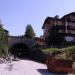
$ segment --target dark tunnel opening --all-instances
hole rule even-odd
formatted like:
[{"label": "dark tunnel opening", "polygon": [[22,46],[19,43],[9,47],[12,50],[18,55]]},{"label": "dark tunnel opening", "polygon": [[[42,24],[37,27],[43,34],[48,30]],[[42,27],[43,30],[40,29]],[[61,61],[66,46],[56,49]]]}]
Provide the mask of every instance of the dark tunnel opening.
[{"label": "dark tunnel opening", "polygon": [[17,43],[13,45],[9,50],[9,52],[13,55],[15,56],[13,57],[25,58],[29,56],[30,49],[29,48],[26,44],[22,43]]}]

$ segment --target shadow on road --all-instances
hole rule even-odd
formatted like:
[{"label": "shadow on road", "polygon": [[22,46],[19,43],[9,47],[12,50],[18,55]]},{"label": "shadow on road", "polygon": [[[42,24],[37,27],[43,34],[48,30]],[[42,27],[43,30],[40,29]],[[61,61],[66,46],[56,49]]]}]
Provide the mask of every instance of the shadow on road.
[{"label": "shadow on road", "polygon": [[68,75],[66,74],[59,74],[50,72],[46,69],[38,69],[36,70],[42,74],[40,75]]}]

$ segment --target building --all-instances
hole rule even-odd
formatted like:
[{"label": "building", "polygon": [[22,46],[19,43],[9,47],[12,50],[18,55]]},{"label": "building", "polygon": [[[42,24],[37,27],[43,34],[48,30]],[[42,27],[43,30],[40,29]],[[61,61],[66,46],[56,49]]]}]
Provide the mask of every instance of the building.
[{"label": "building", "polygon": [[51,47],[52,45],[55,46],[60,46],[67,45],[65,46],[70,45],[71,45],[75,44],[75,12],[70,12],[72,13],[67,14],[60,18],[59,17],[57,14],[55,17],[47,17],[45,20],[42,28],[44,32],[42,33],[44,33],[43,36],[46,42],[48,43],[49,41]]},{"label": "building", "polygon": [[35,37],[35,41],[34,39],[35,43],[35,45],[39,46],[41,48],[45,48],[45,42],[43,38],[39,37]]}]

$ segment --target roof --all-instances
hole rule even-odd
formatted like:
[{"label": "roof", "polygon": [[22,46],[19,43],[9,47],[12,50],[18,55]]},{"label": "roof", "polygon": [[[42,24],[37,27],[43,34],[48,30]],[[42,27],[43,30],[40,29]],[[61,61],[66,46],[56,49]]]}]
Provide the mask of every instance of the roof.
[{"label": "roof", "polygon": [[3,30],[8,33],[9,31],[5,29]]},{"label": "roof", "polygon": [[44,41],[44,39],[39,37],[35,37],[35,41],[38,40]]},{"label": "roof", "polygon": [[66,19],[64,18],[70,15],[71,15],[75,16],[75,12],[71,12],[71,13],[65,15],[60,19]]},{"label": "roof", "polygon": [[42,28],[43,30],[44,28],[44,26],[46,23],[50,23],[50,21],[55,19],[60,20],[62,20],[60,18],[52,17],[47,17],[44,22]]},{"label": "roof", "polygon": [[53,19],[53,17],[47,17],[44,22],[42,28],[43,29],[45,24],[48,23],[49,20]]},{"label": "roof", "polygon": [[42,28],[43,30],[45,25],[45,24],[50,22],[50,20],[55,20],[53,19],[61,20],[65,20],[65,16],[66,17],[70,15],[71,15],[75,16],[75,12],[71,12],[71,13],[65,15],[60,19],[61,18],[51,17],[47,17],[44,22]]}]

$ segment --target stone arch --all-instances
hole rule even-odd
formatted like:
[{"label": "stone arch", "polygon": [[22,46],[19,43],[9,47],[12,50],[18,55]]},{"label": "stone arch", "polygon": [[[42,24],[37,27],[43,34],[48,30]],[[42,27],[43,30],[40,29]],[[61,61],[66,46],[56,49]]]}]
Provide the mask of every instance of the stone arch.
[{"label": "stone arch", "polygon": [[24,43],[16,43],[14,44],[13,44],[9,50],[9,52],[15,56],[16,57],[22,58],[27,57],[29,56],[30,48]]}]

